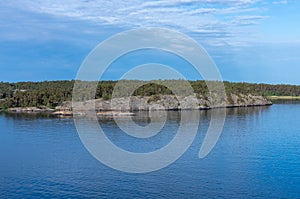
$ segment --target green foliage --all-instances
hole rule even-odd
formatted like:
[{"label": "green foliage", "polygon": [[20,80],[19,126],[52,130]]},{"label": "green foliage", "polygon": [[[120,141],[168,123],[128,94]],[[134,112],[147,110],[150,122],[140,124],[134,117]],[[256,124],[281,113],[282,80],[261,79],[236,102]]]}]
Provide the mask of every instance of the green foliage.
[{"label": "green foliage", "polygon": [[162,98],[158,95],[154,95],[150,96],[150,97],[147,102],[149,104],[152,102],[156,102]]},{"label": "green foliage", "polygon": [[3,110],[1,111],[5,112],[9,109],[8,108],[7,106],[3,106],[0,110]]},{"label": "green foliage", "polygon": [[25,107],[36,106],[34,107],[43,106],[54,107],[60,104],[64,101],[72,99],[72,93],[73,81],[54,81],[50,82],[46,81],[47,82],[20,82],[12,84],[13,83],[4,83],[0,82],[0,107],[4,108],[7,107]]},{"label": "green foliage", "polygon": [[[74,82],[74,81],[55,81],[33,82],[22,82],[14,83],[0,82],[0,108],[4,110],[11,107],[28,107],[33,106],[37,107],[42,106],[52,107],[53,108],[59,105],[63,102],[72,100],[72,93]],[[172,91],[169,89],[171,86],[181,93],[185,95],[185,89],[183,80],[158,80],[150,82],[137,80],[122,80],[117,92],[116,96],[122,97],[131,95],[129,88],[135,88],[133,94],[135,96],[152,96],[150,102],[159,100],[159,95],[173,95]],[[281,96],[300,96],[300,86],[288,85],[251,84],[249,83],[232,83],[225,81],[224,84],[226,89],[227,97],[231,94],[247,94],[268,96],[272,95]],[[111,99],[117,81],[102,81],[98,83],[95,95],[97,99],[101,98],[105,100]],[[204,98],[211,94],[208,90],[206,82],[202,80],[189,82],[197,96],[198,97],[203,96]],[[86,92],[88,93],[83,93],[82,99],[89,99],[89,96],[93,96],[93,93]],[[210,85],[216,85],[215,89],[217,92],[219,84],[216,82],[209,82]],[[89,86],[88,82],[82,86]]]}]

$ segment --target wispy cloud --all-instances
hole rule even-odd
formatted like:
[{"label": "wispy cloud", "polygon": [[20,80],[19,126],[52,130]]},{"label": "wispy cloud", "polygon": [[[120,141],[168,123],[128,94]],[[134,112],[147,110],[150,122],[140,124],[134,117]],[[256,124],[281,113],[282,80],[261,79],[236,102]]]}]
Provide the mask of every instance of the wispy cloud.
[{"label": "wispy cloud", "polygon": [[[187,34],[202,44],[216,62],[224,78],[233,81],[253,81],[262,82],[266,81],[279,83],[286,82],[293,82],[299,84],[297,69],[299,68],[299,36],[300,30],[298,24],[299,13],[297,9],[300,4],[298,0],[273,0],[269,1],[257,0],[124,0],[0,0],[0,68],[3,72],[0,75],[2,81],[65,79],[73,79],[84,57],[100,42],[118,32],[139,27],[157,27],[170,28]],[[117,68],[117,71],[127,71],[126,64],[130,65],[134,61],[147,61],[148,57],[143,55],[137,58],[130,58],[121,63],[121,69]],[[282,74],[294,74],[292,78],[282,79]],[[118,78],[114,73],[110,73],[106,76],[110,79]],[[277,79],[270,77],[270,71],[276,75]],[[180,45],[175,45],[177,49],[184,48]],[[193,79],[193,73],[188,77]],[[165,57],[157,59],[167,60]]]},{"label": "wispy cloud", "polygon": [[247,33],[247,38],[257,35],[255,32],[249,32],[249,28],[245,28],[245,26],[254,26],[267,17],[263,13],[260,7],[261,3],[259,0],[165,0],[151,0],[143,2],[135,0],[128,1],[126,0],[112,0],[108,1],[98,0],[66,0],[62,1],[44,0],[17,0],[13,1],[3,0],[0,4],[13,7],[31,12],[76,20],[87,21],[99,25],[106,25],[120,27],[124,29],[148,26],[172,28],[185,33],[189,33],[216,45],[245,43],[247,39],[243,36]]},{"label": "wispy cloud", "polygon": [[255,25],[259,24],[260,20],[262,20],[268,18],[267,16],[240,16],[236,17],[234,21],[232,23],[233,25],[244,26]]}]

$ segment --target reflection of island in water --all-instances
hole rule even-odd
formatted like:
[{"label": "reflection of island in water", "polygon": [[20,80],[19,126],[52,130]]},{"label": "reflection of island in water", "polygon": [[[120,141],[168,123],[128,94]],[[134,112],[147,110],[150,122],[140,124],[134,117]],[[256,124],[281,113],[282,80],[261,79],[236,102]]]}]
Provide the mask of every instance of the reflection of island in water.
[{"label": "reflection of island in water", "polygon": [[[198,117],[197,114],[200,115],[200,119],[205,119],[203,118],[210,119],[212,111],[216,113],[221,109],[210,109],[208,110],[177,110],[163,111],[159,110],[149,111],[133,111],[132,114],[117,116],[119,115],[97,115],[99,122],[113,121],[115,117],[125,121],[130,117],[133,120],[139,124],[140,121],[141,125],[146,125],[142,123],[150,123],[152,117],[152,121],[159,120],[163,117],[163,113],[166,113],[168,121],[178,122],[180,121],[181,113],[184,113],[189,116],[189,121],[194,121]],[[271,108],[270,106],[253,106],[249,107],[244,107],[226,108],[226,116],[235,115],[254,115],[259,116],[262,112],[267,110]],[[57,118],[55,115],[46,113],[38,113],[34,114],[22,113],[9,113],[11,112],[5,113],[1,113],[1,114],[14,119],[52,119]],[[289,101],[285,101],[284,104],[289,104],[294,103]],[[94,119],[87,117],[83,116],[83,118],[88,119]],[[71,117],[63,117],[66,118],[73,118]],[[300,101],[297,102],[300,103]]]},{"label": "reflection of island in water", "polygon": [[[133,115],[124,117],[112,116],[104,116],[90,117],[87,115],[79,117],[57,117],[50,114],[37,114],[15,113],[1,113],[8,119],[16,120],[14,122],[25,124],[37,121],[51,123],[62,122],[68,125],[72,124],[73,128],[75,125],[73,119],[78,120],[84,125],[87,132],[92,130],[93,131],[98,132],[95,126],[95,119],[103,130],[108,138],[118,142],[123,139],[127,140],[133,145],[119,146],[135,152],[135,145],[141,145],[145,142],[152,142],[154,145],[146,145],[148,146],[145,150],[142,146],[138,148],[144,152],[150,150],[156,150],[168,143],[174,138],[180,125],[184,124],[186,127],[198,125],[198,132],[203,136],[205,135],[211,122],[212,114],[217,117],[220,112],[220,119],[224,111],[226,112],[226,116],[225,127],[228,122],[232,125],[230,122],[231,118],[234,118],[234,121],[241,120],[248,120],[255,121],[260,120],[262,114],[273,107],[268,106],[259,106],[255,107],[241,107],[226,109],[194,110],[168,111],[135,111]],[[151,137],[144,139],[138,139],[126,134],[126,130],[120,127],[120,125],[129,131],[136,131],[137,134],[141,135],[146,134],[143,128],[148,128],[148,131],[156,131]],[[189,128],[185,128],[186,136],[192,136]],[[181,119],[184,114],[184,120]]]},{"label": "reflection of island in water", "polygon": [[[170,143],[177,133],[178,129],[182,124],[184,127],[184,136],[193,137],[194,135],[192,126],[197,127],[195,128],[202,140],[207,133],[212,117],[212,113],[216,118],[220,112],[220,119],[225,110],[226,114],[225,126],[230,125],[236,126],[235,122],[243,120],[255,121],[259,120],[262,114],[272,108],[272,106],[259,106],[255,107],[240,107],[227,109],[193,110],[169,111],[135,111],[133,115],[119,117],[117,116],[104,116],[90,117],[86,115],[78,117],[57,117],[50,114],[3,113],[7,119],[14,120],[14,123],[18,125],[25,126],[30,129],[35,127],[30,125],[31,123],[38,124],[36,123],[59,124],[68,127],[72,126],[72,132],[76,133],[74,121],[80,121],[81,127],[89,134],[93,136],[99,132],[99,126],[104,131],[106,136],[118,146],[126,150],[134,152],[145,152],[157,150]],[[127,132],[135,132],[137,135],[142,136],[146,135],[146,138],[141,139],[131,135]],[[184,114],[184,120],[181,119]],[[146,134],[151,134],[151,136],[147,136]],[[42,128],[40,125],[38,128]],[[94,125],[98,123],[99,125]]]},{"label": "reflection of island in water", "polygon": [[[133,152],[145,152],[157,150],[169,143],[170,143],[177,133],[179,126],[184,125],[184,132],[185,136],[194,136],[193,131],[193,127],[198,126],[197,131],[202,140],[207,133],[209,127],[212,120],[212,114],[218,117],[218,113],[220,113],[220,119],[222,119],[222,112],[225,110],[228,120],[225,120],[225,127],[229,124],[234,126],[239,125],[234,122],[243,120],[244,121],[255,121],[259,120],[262,114],[272,108],[271,106],[260,106],[256,107],[243,107],[227,109],[193,110],[169,111],[142,111],[134,112],[134,116],[124,117],[97,117],[98,122],[105,135],[115,144],[121,148]],[[80,124],[81,128],[85,130],[92,137],[99,132],[98,130],[99,126],[95,125],[95,118],[91,117],[75,117],[76,123]],[[145,135],[146,138],[141,139],[131,135],[134,134],[141,136]],[[154,131],[152,136],[146,136],[150,133],[146,130]],[[182,115],[184,115],[184,119],[182,122]]]}]

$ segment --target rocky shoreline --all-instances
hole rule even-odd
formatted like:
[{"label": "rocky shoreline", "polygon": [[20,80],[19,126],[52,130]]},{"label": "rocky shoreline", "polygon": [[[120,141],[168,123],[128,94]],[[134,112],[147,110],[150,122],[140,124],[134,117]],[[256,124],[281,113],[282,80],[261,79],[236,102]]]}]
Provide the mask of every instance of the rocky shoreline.
[{"label": "rocky shoreline", "polygon": [[[239,94],[240,95],[232,94],[225,99],[224,99],[218,103],[214,103],[213,97],[199,96],[189,96],[176,98],[174,95],[166,95],[144,96],[145,97],[136,96],[125,98],[116,98],[112,100],[107,100],[99,99],[82,102],[78,102],[75,107],[74,113],[79,114],[84,114],[81,112],[92,110],[90,111],[96,110],[98,116],[132,115],[132,111],[164,110],[204,110],[216,108],[248,107],[251,106],[263,106],[272,105],[272,102],[263,96],[259,96]],[[45,106],[39,107],[28,107],[22,108],[20,107],[7,109],[7,112],[14,113],[45,113],[60,116],[73,116],[72,102],[68,101],[61,103],[63,104],[52,109]]]}]

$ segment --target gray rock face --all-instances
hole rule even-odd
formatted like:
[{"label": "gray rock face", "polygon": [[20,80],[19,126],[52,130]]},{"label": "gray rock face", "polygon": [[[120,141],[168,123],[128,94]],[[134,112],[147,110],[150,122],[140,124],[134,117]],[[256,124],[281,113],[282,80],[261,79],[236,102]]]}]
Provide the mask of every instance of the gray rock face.
[{"label": "gray rock face", "polygon": [[[79,102],[76,107],[77,107],[76,111],[85,110],[93,110],[94,106],[96,111],[127,111],[150,110],[196,110],[216,108],[237,107],[255,106],[272,105],[271,101],[268,100],[262,96],[245,95],[241,94],[237,95],[236,94],[232,94],[226,98],[216,103],[213,96],[208,97],[198,96],[198,98],[195,96],[178,97],[171,95],[150,96],[142,97],[136,96],[124,98],[117,98],[110,100],[105,100],[99,99],[82,102]],[[72,106],[72,102],[64,102],[59,108],[59,110],[69,110]]]},{"label": "gray rock face", "polygon": [[249,95],[239,94],[240,95],[231,94],[231,100],[230,97],[227,101],[227,104],[233,106],[241,107],[246,106],[254,106],[267,105],[271,105],[272,103],[272,102],[262,96],[254,96],[250,94]]},{"label": "gray rock face", "polygon": [[[135,96],[123,98],[115,98],[111,100],[107,100],[99,99],[80,102],[76,103],[76,112],[78,113],[81,111],[91,111],[96,110],[96,112],[113,111],[120,112],[154,110],[198,110],[216,108],[237,107],[256,106],[271,105],[272,103],[267,99],[262,96],[258,96],[239,94],[232,94],[225,99],[218,100],[213,96],[181,96],[177,97],[173,95],[165,95],[145,96],[143,97],[139,96]],[[39,108],[35,107],[13,108],[9,108],[7,112],[24,113],[51,113],[61,115],[72,115],[72,102],[67,101],[62,103],[62,105],[56,107],[55,110],[44,106]]]}]

